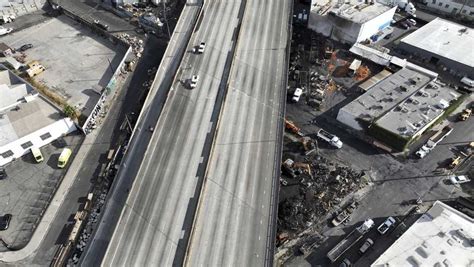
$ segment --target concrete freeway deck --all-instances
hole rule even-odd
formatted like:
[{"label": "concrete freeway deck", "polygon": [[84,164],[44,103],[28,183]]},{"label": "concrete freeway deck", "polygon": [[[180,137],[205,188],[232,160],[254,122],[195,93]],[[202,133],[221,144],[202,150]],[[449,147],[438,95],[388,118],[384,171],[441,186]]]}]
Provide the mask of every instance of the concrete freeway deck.
[{"label": "concrete freeway deck", "polygon": [[288,64],[287,53],[290,30],[291,0],[274,1],[270,0],[248,0],[229,82],[229,87],[219,122],[217,135],[211,156],[201,197],[186,258],[186,266],[260,266],[271,265],[274,238],[272,221],[274,216],[272,202],[273,195],[278,189],[279,167],[282,130],[286,89],[286,69]]},{"label": "concrete freeway deck", "polygon": [[[161,115],[158,120],[145,154],[135,153],[135,160],[128,163],[140,166],[123,208],[102,262],[102,266],[168,266],[172,265],[179,250],[185,250],[185,246],[180,247],[179,243],[184,234],[184,225],[191,200],[194,196],[198,179],[197,174],[203,160],[202,154],[212,125],[211,119],[216,107],[221,104],[216,102],[223,78],[228,71],[226,67],[235,36],[235,29],[238,24],[238,14],[242,1],[207,1],[203,6],[200,20],[195,29],[187,50],[191,51],[193,46],[202,41],[208,42],[204,55],[196,55],[190,52],[186,53],[179,68]],[[198,74],[200,78],[197,88],[190,90],[181,83],[194,74]],[[104,216],[101,227],[111,227],[115,224]],[[94,261],[84,261],[83,264],[94,264]],[[96,243],[103,246],[105,241]],[[127,168],[136,168],[128,164]],[[143,120],[147,121],[147,114]],[[96,249],[91,246],[90,250]],[[141,126],[146,127],[145,123]]]}]

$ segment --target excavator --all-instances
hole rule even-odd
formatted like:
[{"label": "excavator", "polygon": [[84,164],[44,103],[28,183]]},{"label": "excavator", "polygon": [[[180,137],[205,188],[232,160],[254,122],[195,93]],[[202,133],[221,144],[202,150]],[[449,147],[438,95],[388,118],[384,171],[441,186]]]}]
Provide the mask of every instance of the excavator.
[{"label": "excavator", "polygon": [[303,137],[304,135],[299,127],[297,127],[295,123],[285,118],[285,127],[288,131],[297,135]]}]

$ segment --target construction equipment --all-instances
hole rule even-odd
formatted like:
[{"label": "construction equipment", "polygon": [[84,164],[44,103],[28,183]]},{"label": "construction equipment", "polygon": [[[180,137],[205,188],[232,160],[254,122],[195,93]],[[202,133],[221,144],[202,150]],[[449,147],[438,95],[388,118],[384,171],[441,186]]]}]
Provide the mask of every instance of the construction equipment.
[{"label": "construction equipment", "polygon": [[356,208],[357,207],[357,203],[355,202],[353,202],[350,204],[343,210],[339,213],[337,215],[331,222],[333,226],[337,226],[344,222],[349,218],[352,213]]},{"label": "construction equipment", "polygon": [[45,69],[43,65],[42,65],[37,61],[33,61],[27,64],[28,68],[26,71],[29,77],[33,77],[41,73],[46,70]]},{"label": "construction equipment", "polygon": [[470,117],[472,113],[472,109],[468,108],[464,109],[459,115],[459,120],[461,121],[465,121]]},{"label": "construction equipment", "polygon": [[311,171],[311,169],[310,164],[306,163],[296,162],[294,162],[293,167],[294,169],[298,169],[302,172],[308,174],[312,179],[313,177]]},{"label": "construction equipment", "polygon": [[295,123],[285,118],[285,128],[290,132],[295,134],[299,136],[304,136],[304,134],[302,133],[300,128],[295,125]]},{"label": "construction equipment", "polygon": [[296,176],[295,171],[293,168],[294,161],[291,159],[286,159],[282,164],[283,171],[288,175],[293,178],[297,177]]},{"label": "construction equipment", "polygon": [[301,142],[303,145],[305,152],[306,150],[305,155],[309,155],[315,151],[316,151],[316,146],[315,142],[312,138],[305,136],[301,138]]},{"label": "construction equipment", "polygon": [[335,262],[339,257],[343,255],[345,251],[346,251],[361,239],[365,233],[366,233],[373,227],[374,223],[372,219],[367,219],[363,224],[356,228],[351,232],[332,249],[327,253],[327,257],[332,261],[330,262]]},{"label": "construction equipment", "polygon": [[451,169],[456,167],[457,166],[458,166],[461,161],[461,157],[459,156],[452,158],[450,164],[449,163],[449,168],[451,168]]}]

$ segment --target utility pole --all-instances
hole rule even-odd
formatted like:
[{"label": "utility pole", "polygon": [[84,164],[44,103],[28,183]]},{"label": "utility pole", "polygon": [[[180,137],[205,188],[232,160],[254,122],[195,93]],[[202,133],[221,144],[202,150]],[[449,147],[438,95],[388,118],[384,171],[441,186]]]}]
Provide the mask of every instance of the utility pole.
[{"label": "utility pole", "polygon": [[166,0],[162,0],[163,6],[163,13],[167,29],[169,39],[171,39],[171,35],[169,27],[169,25],[166,15]]}]

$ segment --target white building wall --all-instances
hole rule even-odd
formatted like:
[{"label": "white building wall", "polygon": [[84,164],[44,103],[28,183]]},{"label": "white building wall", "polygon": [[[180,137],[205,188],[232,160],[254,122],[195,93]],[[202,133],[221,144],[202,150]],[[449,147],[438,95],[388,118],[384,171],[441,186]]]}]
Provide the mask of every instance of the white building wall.
[{"label": "white building wall", "polygon": [[393,8],[378,16],[370,20],[363,24],[362,25],[358,36],[356,42],[360,42],[365,40],[369,38],[381,30],[389,26],[392,20],[394,15],[397,8],[393,6]]},{"label": "white building wall", "polygon": [[[30,148],[24,149],[21,145],[29,141],[33,144],[33,147],[37,147],[39,148],[50,143],[55,140],[76,130],[76,127],[73,121],[69,118],[64,118],[30,134],[0,147],[0,166],[2,166],[10,162],[15,159],[19,158],[26,154],[30,152]],[[4,158],[1,154],[10,151],[14,154],[12,156]],[[48,133],[52,136],[44,140],[41,139],[41,135],[45,134]]]},{"label": "white building wall", "polygon": [[358,131],[364,130],[356,119],[356,117],[351,113],[342,108],[339,111],[336,119],[340,122],[356,130],[360,130]]},{"label": "white building wall", "polygon": [[353,44],[367,39],[379,31],[387,26],[389,26],[397,7],[393,7],[393,8],[368,21],[362,25],[342,18],[335,15],[326,15],[322,16],[310,11],[308,23],[308,28],[309,28],[325,36],[342,43]]},{"label": "white building wall", "polygon": [[[454,15],[459,18],[463,17],[464,18],[470,20],[474,20],[474,7],[469,6],[469,5],[455,2],[451,0],[424,0],[424,2],[427,6],[428,7],[442,13],[450,15]],[[469,1],[471,0],[466,0],[466,4]]]}]

